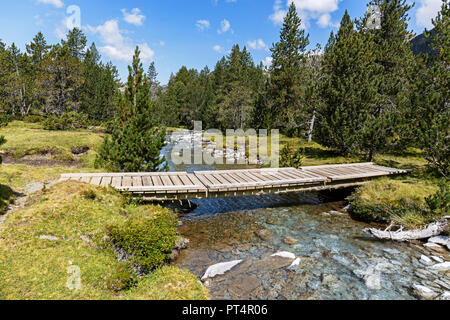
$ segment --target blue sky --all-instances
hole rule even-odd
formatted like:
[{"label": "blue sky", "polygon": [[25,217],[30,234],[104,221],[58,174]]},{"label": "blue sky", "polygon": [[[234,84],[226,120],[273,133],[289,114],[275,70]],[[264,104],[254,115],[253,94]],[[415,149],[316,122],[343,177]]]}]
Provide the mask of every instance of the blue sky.
[{"label": "blue sky", "polygon": [[[88,37],[89,42],[95,42],[101,53],[104,61],[112,61],[118,68],[123,79],[127,76],[127,65],[130,61],[134,46],[140,45],[145,66],[154,60],[159,74],[159,80],[163,83],[167,82],[171,73],[175,73],[182,65],[199,69],[207,65],[212,69],[217,61],[228,52],[233,44],[246,45],[250,50],[256,62],[270,63],[268,47],[278,40],[280,25],[290,2],[294,1],[304,22],[304,27],[310,35],[312,49],[316,43],[326,44],[331,31],[335,30],[345,10],[354,18],[360,17],[365,11],[367,1],[359,0],[149,0],[108,0],[17,0],[13,1],[3,1],[0,13],[0,38],[9,45],[14,41],[22,50],[38,31],[42,31],[49,43],[57,43],[70,27],[80,25]],[[410,30],[419,33],[431,25],[431,20],[439,10],[442,0],[417,0],[415,7],[410,13]]]}]

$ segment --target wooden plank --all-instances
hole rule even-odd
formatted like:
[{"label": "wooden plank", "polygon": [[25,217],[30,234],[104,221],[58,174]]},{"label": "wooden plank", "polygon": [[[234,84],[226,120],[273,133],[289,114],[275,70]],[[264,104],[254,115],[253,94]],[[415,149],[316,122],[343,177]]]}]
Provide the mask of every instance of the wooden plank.
[{"label": "wooden plank", "polygon": [[122,185],[122,177],[112,177],[112,181],[111,186],[115,188],[121,187]]},{"label": "wooden plank", "polygon": [[187,176],[197,188],[200,187],[202,189],[206,189],[205,186],[199,179],[195,174],[190,174]]},{"label": "wooden plank", "polygon": [[181,180],[178,175],[171,175],[170,178],[172,180],[173,184],[179,186],[183,186],[184,184]]},{"label": "wooden plank", "polygon": [[138,187],[139,187],[143,186],[142,177],[143,176],[133,176],[132,179],[133,186]]},{"label": "wooden plank", "polygon": [[163,184],[160,178],[161,177],[156,176],[152,176],[151,178],[154,186],[162,186]]},{"label": "wooden plank", "polygon": [[106,187],[110,186],[112,179],[112,177],[103,177],[100,185],[104,187]]},{"label": "wooden plank", "polygon": [[130,176],[123,176],[122,182],[122,186],[125,187],[131,187],[132,185],[132,177]]},{"label": "wooden plank", "polygon": [[361,179],[375,177],[386,176],[387,174],[382,172],[378,173],[373,173],[375,172],[371,173],[361,174],[348,175],[336,176],[331,178],[332,181],[336,181],[351,180]]},{"label": "wooden plank", "polygon": [[150,176],[143,176],[142,178],[143,186],[145,186],[149,187],[153,186],[153,182]]},{"label": "wooden plank", "polygon": [[91,181],[90,183],[94,185],[100,185],[102,178],[100,177],[92,177]]},{"label": "wooden plank", "polygon": [[164,186],[166,186],[170,187],[174,185],[169,177],[170,176],[162,176],[160,177],[162,181]]},{"label": "wooden plank", "polygon": [[368,165],[372,165],[375,163],[371,162],[368,162],[364,163],[357,163],[341,164],[329,165],[311,166],[304,166],[299,168],[301,169],[318,168],[318,169],[323,168],[329,168],[342,167],[355,166]]},{"label": "wooden plank", "polygon": [[90,183],[92,177],[88,177],[89,176],[85,177],[82,177],[80,180],[80,182],[85,183]]},{"label": "wooden plank", "polygon": [[[144,176],[169,176],[175,174],[172,172],[159,172],[149,173],[143,172],[141,173],[82,173],[62,174],[61,177],[64,178],[79,178],[88,176],[91,177],[123,177]],[[184,172],[177,172],[178,175],[188,175],[188,173]]]}]

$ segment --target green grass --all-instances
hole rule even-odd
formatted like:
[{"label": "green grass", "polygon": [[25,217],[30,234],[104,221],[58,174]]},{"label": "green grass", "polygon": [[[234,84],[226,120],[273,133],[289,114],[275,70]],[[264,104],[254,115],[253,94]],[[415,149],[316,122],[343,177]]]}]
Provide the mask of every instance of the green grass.
[{"label": "green grass", "polygon": [[435,194],[438,190],[437,181],[430,179],[420,179],[412,177],[403,177],[395,179],[383,178],[374,180],[361,187],[349,198],[352,205],[352,215],[355,219],[372,222],[392,223],[412,229],[422,227],[436,219],[437,217],[427,214],[427,208],[425,199]]},{"label": "green grass", "polygon": [[[35,194],[29,199],[29,204],[24,208],[7,217],[6,223],[0,226],[0,299],[156,299],[183,299],[188,298],[207,299],[206,290],[200,285],[195,277],[182,270],[164,267],[148,277],[139,279],[137,285],[128,290],[116,292],[108,287],[109,280],[115,276],[115,271],[120,266],[115,253],[107,244],[105,225],[123,223],[131,216],[158,217],[165,209],[149,205],[139,206],[126,204],[123,197],[116,192],[75,182],[63,182],[46,191]],[[81,274],[81,290],[70,290],[67,286],[71,266],[79,267]],[[58,237],[57,241],[43,240],[39,238],[44,235]]]},{"label": "green grass", "polygon": [[0,165],[0,214],[5,211],[9,204],[13,203],[19,194],[28,194],[27,188],[36,183],[47,184],[50,182],[58,180],[61,174],[67,173],[90,172],[100,171],[87,168],[76,168],[78,169],[59,167],[35,167],[18,164],[16,165]]},{"label": "green grass", "polygon": [[14,157],[18,159],[30,155],[42,154],[49,155],[52,159],[64,161],[72,161],[75,159],[70,148],[77,147],[82,147],[86,146],[92,149],[88,153],[82,156],[81,161],[87,166],[91,166],[95,157],[96,153],[100,147],[103,140],[104,135],[86,130],[74,131],[52,131],[44,130],[41,124],[37,123],[30,123],[19,121],[13,121],[6,127],[0,129],[0,135],[4,135],[7,141],[6,144],[2,145],[1,150],[6,151]]}]

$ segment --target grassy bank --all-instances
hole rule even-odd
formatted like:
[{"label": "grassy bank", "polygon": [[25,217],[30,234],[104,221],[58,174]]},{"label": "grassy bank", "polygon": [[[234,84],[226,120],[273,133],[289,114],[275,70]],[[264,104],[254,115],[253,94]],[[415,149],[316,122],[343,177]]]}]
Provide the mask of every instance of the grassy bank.
[{"label": "grassy bank", "polygon": [[[67,162],[78,160],[86,166],[92,166],[96,153],[100,146],[103,140],[103,134],[87,130],[73,131],[52,131],[44,130],[40,123],[30,123],[19,121],[13,121],[6,126],[0,129],[0,135],[3,135],[7,140],[6,144],[2,145],[1,150],[12,156],[13,158],[18,159],[28,156],[44,155],[52,159]],[[81,147],[86,147],[90,149],[78,159],[72,151]]]},{"label": "grassy bank", "polygon": [[[138,278],[129,266],[119,262],[107,230],[107,226],[122,226],[131,218],[141,221],[158,221],[163,216],[167,217],[170,213],[160,207],[127,204],[123,196],[113,191],[73,182],[66,182],[57,185],[48,190],[36,193],[31,196],[26,207],[9,216],[4,224],[0,226],[0,298],[5,299],[194,299],[207,299],[207,293],[196,277],[184,271],[168,267],[159,268],[156,264],[157,271],[149,276]],[[81,289],[72,291],[66,286],[71,275],[68,268],[74,266],[81,271]],[[146,246],[156,246],[161,242],[172,241],[174,229],[168,229],[161,237],[152,238],[153,243],[146,243]],[[165,259],[170,250],[165,250]],[[164,231],[164,223],[159,227]]]}]

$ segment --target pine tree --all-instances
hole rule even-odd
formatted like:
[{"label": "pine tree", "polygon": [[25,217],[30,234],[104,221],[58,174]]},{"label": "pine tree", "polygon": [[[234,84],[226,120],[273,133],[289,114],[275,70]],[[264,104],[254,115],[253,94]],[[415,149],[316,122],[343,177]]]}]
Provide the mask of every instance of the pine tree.
[{"label": "pine tree", "polygon": [[71,56],[81,60],[83,59],[85,52],[84,50],[86,46],[87,42],[86,36],[85,35],[80,29],[76,28],[75,28],[71,30],[70,30],[67,35],[67,40],[62,40],[62,45],[67,47],[70,52]]},{"label": "pine tree", "polygon": [[160,156],[161,150],[165,142],[165,129],[160,126],[153,116],[153,109],[150,103],[150,89],[147,77],[145,76],[141,61],[139,48],[137,46],[132,65],[128,67],[129,71],[127,86],[124,95],[119,95],[117,99],[118,117],[112,132],[111,139],[106,137],[95,163],[96,167],[103,167],[112,171],[139,172],[149,172],[164,170],[167,168],[165,158]]},{"label": "pine tree", "polygon": [[381,14],[381,25],[377,28],[368,28],[369,15],[365,16],[360,22],[358,27],[366,42],[370,42],[376,58],[373,77],[377,80],[377,95],[375,105],[367,111],[369,116],[364,123],[365,128],[362,133],[363,147],[368,153],[368,160],[372,160],[376,152],[386,149],[393,137],[397,137],[403,124],[401,120],[406,118],[408,97],[410,93],[410,85],[408,81],[407,73],[414,61],[410,43],[410,33],[408,29],[408,12],[412,7],[404,0],[372,0],[368,5],[378,8]]},{"label": "pine tree", "polygon": [[19,114],[23,116],[27,115],[31,109],[30,96],[32,79],[31,76],[31,64],[27,54],[22,54],[14,43],[8,48],[8,54],[6,70],[8,80],[6,85],[7,95],[6,99],[9,103],[13,114]]},{"label": "pine tree", "polygon": [[302,24],[293,1],[285,18],[283,26],[280,35],[280,41],[274,45],[271,49],[273,61],[270,70],[270,78],[269,93],[270,105],[267,116],[266,123],[267,127],[284,129],[287,133],[293,133],[298,130],[307,120],[304,115],[303,103],[305,94],[301,82],[302,66],[305,61],[305,54],[306,48],[309,44],[309,37],[302,28]]},{"label": "pine tree", "polygon": [[118,73],[115,67],[110,64],[105,65],[100,61],[101,57],[94,43],[90,47],[86,52],[85,57],[82,63],[83,76],[85,83],[81,89],[80,100],[81,106],[80,111],[88,115],[91,120],[97,121],[104,121],[109,119],[113,116],[114,104],[117,87],[117,81]]},{"label": "pine tree", "polygon": [[42,68],[42,64],[46,59],[50,50],[51,46],[47,45],[44,35],[39,31],[33,39],[31,43],[26,46],[27,52],[31,60],[31,69],[30,73],[31,81],[31,86],[29,90],[31,97],[31,103],[36,112],[41,112],[42,107],[45,103],[45,97],[44,93],[39,86],[39,80],[41,75],[44,70]]},{"label": "pine tree", "polygon": [[67,45],[62,46],[58,44],[53,47],[44,61],[42,61],[41,72],[38,82],[38,88],[44,95],[45,100],[44,113],[49,113],[61,115],[67,112],[80,110],[80,89],[84,83],[82,68],[81,64],[78,58],[73,56]]},{"label": "pine tree", "polygon": [[147,73],[147,77],[149,82],[151,92],[150,93],[151,100],[155,100],[160,90],[160,84],[157,79],[158,74],[154,63],[153,60],[149,66]]},{"label": "pine tree", "polygon": [[346,11],[342,19],[338,33],[331,35],[322,60],[322,65],[324,76],[320,84],[320,92],[323,102],[318,110],[320,123],[320,130],[319,141],[324,145],[335,149],[342,154],[358,153],[365,148],[365,137],[366,123],[372,119],[369,112],[373,107],[378,83],[372,78],[376,58],[370,45],[372,42],[368,41],[354,29],[354,24]]},{"label": "pine tree", "polygon": [[51,46],[47,45],[47,43],[44,36],[41,32],[38,32],[31,43],[26,46],[27,52],[28,54],[31,58],[33,65],[37,65],[43,61],[48,53]]},{"label": "pine tree", "polygon": [[450,5],[448,0],[445,0],[437,17],[433,22],[434,30],[434,35],[427,33],[427,37],[429,38],[430,48],[435,54],[428,56],[423,55],[418,57],[415,70],[411,73],[410,78],[413,83],[411,98],[411,108],[412,112],[411,123],[411,130],[418,146],[424,150],[426,159],[434,167],[444,176],[448,179],[450,174],[450,147],[449,143],[450,131],[450,110],[449,106],[450,96]]}]

